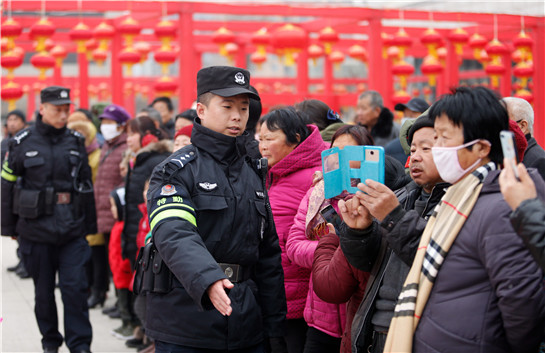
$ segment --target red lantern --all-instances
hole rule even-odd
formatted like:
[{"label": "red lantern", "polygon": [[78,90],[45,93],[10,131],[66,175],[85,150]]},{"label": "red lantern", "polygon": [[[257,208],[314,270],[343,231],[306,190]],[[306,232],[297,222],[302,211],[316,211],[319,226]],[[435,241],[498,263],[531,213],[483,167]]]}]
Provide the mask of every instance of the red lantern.
[{"label": "red lantern", "polygon": [[151,46],[148,42],[144,42],[140,41],[140,42],[135,43],[134,48],[140,55],[141,56],[140,61],[141,64],[145,62],[147,59],[148,55],[151,50]]},{"label": "red lantern", "polygon": [[395,91],[394,95],[392,98],[392,102],[394,105],[399,103],[404,104],[405,104],[412,98],[409,94],[408,92],[403,89],[401,90],[399,90]]},{"label": "red lantern", "polygon": [[407,77],[414,73],[414,67],[403,60],[398,61],[400,62],[394,64],[392,67],[392,74],[400,77],[400,84],[401,88],[404,92],[407,86]]},{"label": "red lantern", "polygon": [[323,56],[324,54],[324,49],[320,46],[316,44],[313,44],[309,46],[308,51],[308,55],[311,60],[312,58],[313,65],[316,66],[317,60],[319,58]]},{"label": "red lantern", "polygon": [[420,39],[421,43],[425,45],[427,47],[429,54],[437,58],[437,48],[441,45],[442,41],[442,37],[441,36],[435,29],[431,28],[430,28],[425,31]]},{"label": "red lantern", "polygon": [[118,58],[122,65],[126,67],[127,69],[127,76],[131,76],[132,72],[132,66],[140,61],[141,56],[140,55],[137,51],[130,47],[127,48],[126,48],[119,54]]},{"label": "red lantern", "polygon": [[428,82],[430,86],[436,86],[436,76],[442,73],[443,67],[439,61],[433,55],[429,55],[424,58],[421,68],[422,73],[428,77]]},{"label": "red lantern", "polygon": [[86,55],[88,60],[91,60],[93,51],[99,48],[99,43],[93,38],[88,40],[85,43],[85,49]]},{"label": "red lantern", "polygon": [[67,50],[61,45],[57,45],[51,49],[50,53],[55,59],[56,65],[57,67],[61,67],[63,61],[67,55]]},{"label": "red lantern", "polygon": [[4,37],[3,36],[0,40],[1,46],[1,52],[2,54],[6,53],[9,49],[8,48],[9,44],[8,43],[8,39]]},{"label": "red lantern", "polygon": [[364,62],[366,62],[368,58],[367,51],[361,46],[357,44],[355,44],[350,47],[348,51],[349,56],[357,60]]},{"label": "red lantern", "polygon": [[114,27],[104,22],[101,22],[93,31],[94,38],[99,41],[99,47],[103,50],[107,50],[109,41],[111,41],[115,34],[115,30]]},{"label": "red lantern", "polygon": [[225,27],[221,27],[216,31],[214,33],[212,39],[213,42],[219,45],[219,54],[226,57],[227,53],[225,48],[226,44],[230,43],[235,41],[236,37],[235,37],[234,33]]},{"label": "red lantern", "polygon": [[263,54],[258,51],[251,54],[250,58],[251,62],[257,65],[259,69],[260,67],[261,69],[261,65],[267,60],[267,56]]},{"label": "red lantern", "polygon": [[477,33],[474,33],[470,38],[468,43],[469,45],[473,50],[474,55],[475,59],[481,61],[481,50],[484,49],[485,45],[487,44],[487,40],[481,35]]},{"label": "red lantern", "polygon": [[402,28],[398,30],[398,31],[394,36],[393,41],[392,41],[394,45],[398,47],[400,51],[400,57],[403,58],[405,57],[405,50],[411,46],[412,44],[412,40],[403,28]]},{"label": "red lantern", "polygon": [[30,61],[33,66],[40,70],[39,80],[45,80],[45,75],[47,70],[53,68],[56,63],[54,58],[47,52],[43,51],[35,54],[31,57]]},{"label": "red lantern", "polygon": [[163,20],[159,22],[154,31],[155,35],[162,43],[161,50],[167,50],[171,48],[171,43],[176,36],[177,26],[172,22],[167,20]]},{"label": "red lantern", "polygon": [[463,54],[463,47],[467,42],[468,44],[469,37],[468,33],[463,29],[459,27],[449,33],[447,37],[453,43],[457,55],[460,56]]},{"label": "red lantern", "polygon": [[30,31],[30,38],[37,40],[37,44],[36,49],[37,52],[46,51],[45,44],[45,40],[54,34],[55,28],[51,22],[44,18],[43,18],[31,26]]},{"label": "red lantern", "polygon": [[328,26],[323,29],[319,32],[319,36],[318,38],[320,42],[324,45],[325,54],[329,55],[332,51],[332,45],[339,41],[339,36],[335,30],[332,27]]},{"label": "red lantern", "polygon": [[251,42],[255,45],[257,46],[257,52],[262,54],[266,56],[266,46],[270,44],[271,40],[271,35],[268,33],[266,28],[261,28],[261,29],[257,31],[252,35]]},{"label": "red lantern", "polygon": [[[443,64],[444,66],[447,56],[448,52],[446,48],[445,47],[441,47],[437,49],[437,54],[439,59],[442,65]],[[460,57],[459,59],[461,59]]]},{"label": "red lantern", "polygon": [[272,39],[273,40],[273,44],[284,56],[286,66],[293,66],[295,63],[294,58],[294,54],[298,52],[306,46],[307,40],[306,32],[301,28],[292,24],[287,24],[274,31]]},{"label": "red lantern", "polygon": [[7,78],[8,80],[12,80],[14,76],[13,71],[18,67],[22,65],[23,61],[23,56],[16,53],[12,50],[1,56],[0,61],[0,65],[5,69],[8,71]]},{"label": "red lantern", "polygon": [[16,107],[16,101],[22,97],[23,91],[19,85],[11,81],[2,86],[0,95],[2,100],[8,101],[8,110],[14,110]]},{"label": "red lantern", "polygon": [[171,49],[172,50],[164,50],[158,49],[154,54],[154,59],[161,65],[162,69],[162,75],[165,76],[168,74],[168,66],[172,64],[176,61],[177,57],[177,52]]},{"label": "red lantern", "polygon": [[534,72],[533,64],[529,64],[528,62],[523,61],[519,63],[518,63],[513,70],[513,73],[515,77],[520,78],[522,88],[526,88],[529,78],[531,78]]},{"label": "red lantern", "polygon": [[505,66],[501,63],[502,62],[498,63],[491,62],[490,64],[486,65],[485,70],[486,74],[491,77],[491,84],[492,88],[496,88],[499,87],[499,81],[500,77],[504,74],[506,70]]},{"label": "red lantern", "polygon": [[99,47],[92,52],[92,59],[100,66],[102,66],[104,62],[107,58],[108,56],[108,52],[105,50]]},{"label": "red lantern", "polygon": [[132,47],[134,37],[140,34],[142,28],[136,20],[129,16],[122,22],[121,22],[117,28],[118,32],[124,37],[126,46],[128,47]]},{"label": "red lantern", "polygon": [[70,40],[77,42],[77,53],[85,53],[85,42],[93,37],[93,33],[87,25],[81,22],[79,22],[75,27],[70,30],[69,34]]},{"label": "red lantern", "polygon": [[340,51],[336,50],[330,53],[329,56],[329,60],[334,64],[334,68],[337,69],[339,69],[340,65],[341,65],[345,58],[345,55]]},{"label": "red lantern", "polygon": [[514,97],[524,99],[530,103],[532,103],[534,98],[533,94],[529,91],[525,89],[520,89],[522,90],[518,90],[515,94]]},{"label": "red lantern", "polygon": [[398,47],[396,46],[392,46],[387,49],[387,57],[395,63],[396,62],[400,59],[400,51]]},{"label": "red lantern", "polygon": [[21,25],[11,17],[2,23],[1,28],[2,37],[7,39],[7,50],[14,48],[15,46],[14,40],[21,34],[23,29]]},{"label": "red lantern", "polygon": [[523,55],[522,61],[523,60],[532,60],[532,48],[534,44],[534,40],[527,34],[523,31],[521,31],[514,40],[513,43],[516,49],[521,51]]},{"label": "red lantern", "polygon": [[162,77],[154,84],[154,88],[156,92],[156,95],[161,96],[168,96],[168,97],[172,96],[175,92],[178,86],[178,85],[175,81],[168,77]]},{"label": "red lantern", "polygon": [[239,46],[235,43],[228,43],[225,45],[225,49],[227,57],[230,62],[233,62],[235,57],[239,50]]},{"label": "red lantern", "polygon": [[387,59],[388,57],[387,50],[394,45],[393,40],[394,42],[394,37],[391,35],[384,32],[383,33],[382,31],[381,36],[383,43],[382,53],[383,55],[383,59]]},{"label": "red lantern", "polygon": [[499,58],[503,55],[508,53],[509,51],[507,47],[497,39],[494,39],[488,43],[485,47],[485,49],[488,54],[492,59],[494,61],[495,58]]},{"label": "red lantern", "polygon": [[524,61],[525,55],[523,51],[519,49],[517,49],[512,53],[511,57],[512,59],[515,63],[519,63],[523,61]]}]

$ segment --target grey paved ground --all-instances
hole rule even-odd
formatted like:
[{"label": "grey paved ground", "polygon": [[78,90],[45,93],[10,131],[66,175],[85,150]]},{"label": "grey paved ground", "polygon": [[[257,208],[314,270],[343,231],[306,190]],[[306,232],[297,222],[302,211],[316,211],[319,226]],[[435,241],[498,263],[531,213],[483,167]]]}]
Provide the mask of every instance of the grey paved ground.
[{"label": "grey paved ground", "polygon": [[[34,315],[34,287],[31,279],[22,280],[13,273],[7,272],[6,268],[17,263],[15,251],[17,245],[15,241],[3,236],[0,241],[1,258],[0,279],[0,291],[1,295],[0,306],[0,352],[41,352],[41,338]],[[114,320],[102,314],[100,308],[90,309],[90,316],[93,328],[93,340],[91,348],[93,352],[108,352],[112,353],[123,352],[134,352],[137,350],[127,348],[122,340],[115,339],[109,332],[120,325],[120,320]],[[57,288],[56,294],[60,325],[60,332],[63,333],[62,320],[62,302],[60,298],[60,292]],[[115,298],[112,285],[105,305],[110,306],[114,304]],[[64,344],[59,350],[63,353],[69,352]]]}]

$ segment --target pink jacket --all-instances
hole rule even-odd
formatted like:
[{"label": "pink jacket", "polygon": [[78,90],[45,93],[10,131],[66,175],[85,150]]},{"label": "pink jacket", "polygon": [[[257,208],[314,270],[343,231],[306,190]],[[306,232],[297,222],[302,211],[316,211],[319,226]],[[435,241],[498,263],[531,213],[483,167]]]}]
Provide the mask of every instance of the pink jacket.
[{"label": "pink jacket", "polygon": [[[313,290],[313,284],[311,280],[310,283],[304,312],[304,318],[308,325],[317,329],[333,337],[341,337],[346,323],[346,304],[330,304],[320,299]],[[286,245],[286,250],[289,260],[302,267],[308,269],[312,268],[315,250],[318,245],[318,240],[311,240],[306,236],[307,220],[307,214],[309,210],[309,199],[314,188],[311,188],[300,203],[298,211],[294,219],[294,223],[290,231]],[[338,212],[337,205],[337,200],[333,200],[332,205]]]},{"label": "pink jacket", "polygon": [[308,137],[283,159],[276,164],[269,170],[267,183],[270,202],[281,249],[288,311],[286,319],[302,318],[309,286],[310,268],[304,268],[292,263],[287,256],[285,247],[289,232],[301,201],[312,184],[312,177],[315,171],[321,170],[321,153],[325,146],[317,127],[313,125],[307,125],[312,132]]}]

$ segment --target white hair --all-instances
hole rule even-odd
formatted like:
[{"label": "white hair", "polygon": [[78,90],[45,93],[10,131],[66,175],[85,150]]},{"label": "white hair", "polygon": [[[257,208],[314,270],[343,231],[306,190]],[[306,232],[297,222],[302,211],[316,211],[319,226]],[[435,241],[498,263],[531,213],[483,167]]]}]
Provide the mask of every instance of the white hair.
[{"label": "white hair", "polygon": [[528,129],[533,136],[534,112],[532,106],[525,100],[520,98],[512,97],[506,97],[502,99],[506,103],[508,111],[512,114],[510,114],[516,121],[521,120],[525,120],[528,124]]}]

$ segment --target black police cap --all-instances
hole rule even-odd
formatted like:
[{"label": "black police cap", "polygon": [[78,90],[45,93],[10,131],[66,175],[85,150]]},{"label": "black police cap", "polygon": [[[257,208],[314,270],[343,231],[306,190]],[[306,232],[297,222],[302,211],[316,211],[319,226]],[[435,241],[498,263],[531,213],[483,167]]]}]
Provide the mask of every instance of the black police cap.
[{"label": "black police cap", "polygon": [[70,89],[64,87],[56,86],[50,86],[43,89],[40,94],[41,99],[41,103],[49,103],[54,105],[73,104],[73,103],[70,99]]},{"label": "black police cap", "polygon": [[197,77],[197,92],[199,96],[202,94],[209,92],[222,97],[229,97],[241,94],[246,94],[251,98],[258,100],[260,100],[260,96],[250,90],[250,74],[247,70],[235,67],[227,66],[213,66],[199,70]]}]

